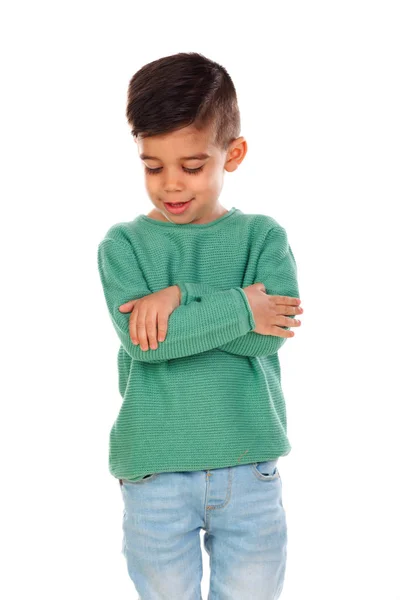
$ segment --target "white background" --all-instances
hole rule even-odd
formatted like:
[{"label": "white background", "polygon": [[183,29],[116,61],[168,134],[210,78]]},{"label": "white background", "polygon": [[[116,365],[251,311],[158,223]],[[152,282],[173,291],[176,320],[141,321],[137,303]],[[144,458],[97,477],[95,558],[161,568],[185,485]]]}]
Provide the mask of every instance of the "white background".
[{"label": "white background", "polygon": [[[116,353],[120,344],[106,309],[96,265],[97,246],[110,225],[150,212],[137,150],[124,116],[128,80],[145,63],[177,52],[197,51],[225,66],[235,83],[248,153],[238,171],[227,173],[220,201],[228,209],[271,215],[285,228],[297,262],[303,322],[280,355],[292,453],[279,461],[289,538],[286,578],[281,600],[400,599],[399,567],[399,316],[399,161],[400,157],[399,18],[397,2],[342,1],[328,2],[116,2],[71,1],[67,2],[14,2],[1,9],[1,237],[2,280],[1,473],[1,596],[6,600],[37,597],[46,600],[136,597],[121,551],[123,505],[118,483],[108,472],[108,434],[122,402],[117,389]],[[208,557],[203,549],[203,600],[207,598],[209,575]]]}]

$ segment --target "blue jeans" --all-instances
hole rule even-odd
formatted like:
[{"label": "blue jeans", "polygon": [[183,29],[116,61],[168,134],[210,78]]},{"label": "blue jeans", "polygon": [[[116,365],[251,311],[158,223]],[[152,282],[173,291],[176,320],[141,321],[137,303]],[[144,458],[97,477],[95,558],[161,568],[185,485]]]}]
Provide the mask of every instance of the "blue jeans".
[{"label": "blue jeans", "polygon": [[199,471],[154,473],[135,483],[119,479],[124,505],[123,528],[123,554],[126,559],[129,576],[133,582],[141,600],[201,600],[202,556],[199,531],[204,530],[204,547],[210,558],[210,590],[207,600],[277,600],[282,592],[286,563],[287,532],[285,511],[282,502],[282,484],[276,460]]}]

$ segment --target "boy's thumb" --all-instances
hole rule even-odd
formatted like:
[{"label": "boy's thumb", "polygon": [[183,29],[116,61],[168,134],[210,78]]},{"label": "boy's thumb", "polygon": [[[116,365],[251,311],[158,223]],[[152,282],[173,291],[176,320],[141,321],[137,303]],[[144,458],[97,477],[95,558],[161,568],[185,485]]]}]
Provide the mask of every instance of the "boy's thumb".
[{"label": "boy's thumb", "polygon": [[123,304],[119,307],[119,311],[122,312],[130,312],[132,309],[134,305],[134,301],[130,301]]}]

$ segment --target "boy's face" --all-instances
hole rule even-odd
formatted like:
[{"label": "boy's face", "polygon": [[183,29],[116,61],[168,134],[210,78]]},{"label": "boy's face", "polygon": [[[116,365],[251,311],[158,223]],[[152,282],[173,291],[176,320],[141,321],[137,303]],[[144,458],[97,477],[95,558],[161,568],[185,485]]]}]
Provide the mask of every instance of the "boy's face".
[{"label": "boy's face", "polygon": [[[212,144],[211,129],[199,131],[192,125],[167,134],[135,139],[145,174],[145,187],[155,208],[149,216],[157,220],[179,223],[207,223],[216,219],[227,211],[217,202],[223,186],[224,171],[235,171],[247,152],[247,144],[243,137],[238,138],[231,143],[227,151],[223,151]],[[188,203],[184,211],[178,214],[170,211],[166,203],[177,203],[179,202]],[[187,158],[206,153],[209,157]]]}]

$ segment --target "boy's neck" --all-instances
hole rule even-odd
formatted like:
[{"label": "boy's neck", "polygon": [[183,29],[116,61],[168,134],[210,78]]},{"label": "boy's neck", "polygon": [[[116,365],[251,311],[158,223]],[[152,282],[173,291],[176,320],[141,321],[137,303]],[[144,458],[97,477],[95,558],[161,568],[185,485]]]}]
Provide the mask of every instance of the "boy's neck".
[{"label": "boy's neck", "polygon": [[167,221],[159,211],[153,210],[148,213],[147,216],[152,219],[165,222]]},{"label": "boy's neck", "polygon": [[[172,222],[165,218],[162,214],[161,212],[154,209],[153,208],[146,216],[157,221],[168,222]],[[215,215],[213,220],[215,220],[219,218],[228,212],[229,212],[227,209],[222,206],[220,206],[220,208],[219,212]]]}]

